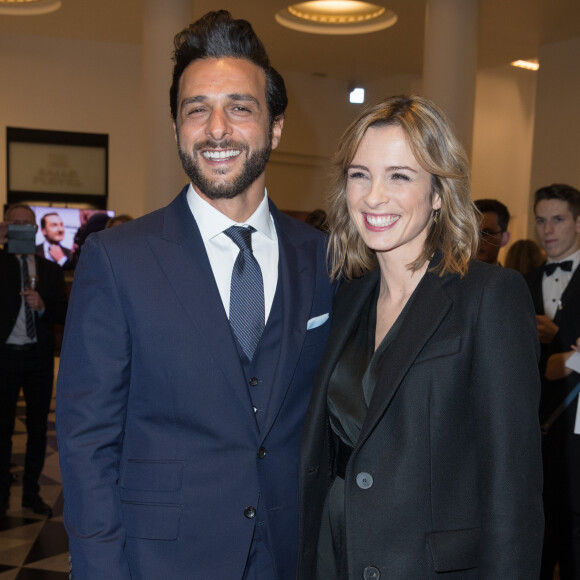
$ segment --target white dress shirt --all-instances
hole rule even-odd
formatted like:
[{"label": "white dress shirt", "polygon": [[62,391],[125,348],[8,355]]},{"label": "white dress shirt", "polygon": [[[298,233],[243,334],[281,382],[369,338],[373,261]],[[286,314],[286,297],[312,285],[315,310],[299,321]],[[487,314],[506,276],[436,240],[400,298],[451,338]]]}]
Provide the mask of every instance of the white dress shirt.
[{"label": "white dress shirt", "polygon": [[279,253],[277,233],[269,209],[267,192],[265,191],[263,200],[252,216],[242,223],[235,222],[216,209],[199,196],[191,184],[187,193],[188,204],[200,231],[226,314],[229,319],[229,308],[232,270],[240,249],[223,231],[234,225],[243,226],[253,226],[256,230],[252,236],[252,249],[255,257],[261,269],[264,285],[265,323],[267,322],[274,298],[277,286]]},{"label": "white dress shirt", "polygon": [[[569,256],[557,261],[560,262],[572,260],[572,271],[564,271],[559,268],[550,276],[544,273],[542,284],[542,288],[544,307],[544,312],[549,318],[553,320],[558,310],[562,307],[561,300],[562,295],[580,262],[580,249]],[[554,260],[548,259],[547,264],[554,262]]]}]

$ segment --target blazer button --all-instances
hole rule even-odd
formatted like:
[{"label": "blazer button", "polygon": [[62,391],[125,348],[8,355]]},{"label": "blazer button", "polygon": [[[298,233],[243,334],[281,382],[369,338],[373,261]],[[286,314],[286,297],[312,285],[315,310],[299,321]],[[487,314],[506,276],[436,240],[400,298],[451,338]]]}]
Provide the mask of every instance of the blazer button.
[{"label": "blazer button", "polygon": [[258,386],[259,382],[258,378],[256,377],[251,377],[249,380],[249,385],[253,387]]},{"label": "blazer button", "polygon": [[373,484],[373,478],[370,474],[365,472],[360,472],[356,477],[356,482],[359,488],[366,490],[370,488]]},{"label": "blazer button", "polygon": [[369,566],[364,569],[363,575],[363,579],[366,580],[378,580],[380,577],[380,573],[379,569],[373,566]]},{"label": "blazer button", "polygon": [[263,459],[266,455],[267,451],[265,447],[260,447],[258,451],[257,456],[259,459]]},{"label": "blazer button", "polygon": [[249,506],[245,508],[244,512],[244,516],[249,519],[253,519],[256,515],[256,511],[254,507],[253,506]]}]

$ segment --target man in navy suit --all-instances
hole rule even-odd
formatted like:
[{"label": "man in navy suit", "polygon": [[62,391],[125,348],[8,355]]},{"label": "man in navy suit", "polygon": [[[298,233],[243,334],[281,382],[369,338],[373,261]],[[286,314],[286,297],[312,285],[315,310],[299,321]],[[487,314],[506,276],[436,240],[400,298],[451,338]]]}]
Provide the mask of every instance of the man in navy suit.
[{"label": "man in navy suit", "polygon": [[[326,341],[334,289],[326,274],[325,235],[279,212],[265,193],[265,168],[271,150],[279,145],[287,100],[285,88],[249,23],[220,10],[208,14],[176,36],[171,109],[180,158],[191,182],[169,206],[125,225],[95,234],[87,240],[75,275],[60,366],[57,403],[57,424],[65,504],[65,518],[75,579],[241,579],[289,580],[295,578],[297,547],[297,484],[299,437],[315,371]],[[262,274],[264,323],[255,350],[249,353],[231,318],[235,308],[234,272],[241,250],[225,231],[234,226],[250,229],[251,250],[244,261],[257,263]]]}]

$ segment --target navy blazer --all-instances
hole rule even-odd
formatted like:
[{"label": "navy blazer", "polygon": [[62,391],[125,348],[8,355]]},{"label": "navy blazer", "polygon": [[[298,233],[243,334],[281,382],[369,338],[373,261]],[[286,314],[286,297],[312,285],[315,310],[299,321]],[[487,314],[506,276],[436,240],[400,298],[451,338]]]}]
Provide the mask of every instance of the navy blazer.
[{"label": "navy blazer", "polygon": [[[345,474],[346,548],[350,578],[435,579],[445,575],[463,580],[533,579],[539,575],[543,525],[540,435],[537,417],[539,397],[538,342],[533,307],[522,277],[515,272],[474,261],[465,277],[425,273],[399,331],[377,368],[376,385],[357,445],[352,452]],[[364,305],[379,282],[379,272],[373,272],[342,286],[336,300],[332,330],[318,374],[303,431],[300,467],[300,553],[298,578],[307,580],[315,578],[317,544],[324,499],[333,480],[333,447],[327,415],[327,389],[329,380]]]},{"label": "navy blazer", "polygon": [[[282,300],[282,340],[269,354],[276,371],[263,428],[258,428],[238,352],[197,225],[187,205],[186,188],[168,207],[119,227],[93,235],[87,240],[75,275],[60,364],[57,400],[57,419],[60,459],[65,500],[64,517],[69,537],[74,574],[76,579],[242,578],[256,520],[244,517],[245,508],[260,504],[267,512],[278,579],[289,580],[295,577],[297,542],[297,489],[299,434],[310,394],[313,377],[328,335],[329,322],[307,331],[309,319],[330,313],[334,289],[327,275],[324,235],[271,207],[279,242],[278,290]],[[269,451],[259,459],[257,452],[261,446]]]}]

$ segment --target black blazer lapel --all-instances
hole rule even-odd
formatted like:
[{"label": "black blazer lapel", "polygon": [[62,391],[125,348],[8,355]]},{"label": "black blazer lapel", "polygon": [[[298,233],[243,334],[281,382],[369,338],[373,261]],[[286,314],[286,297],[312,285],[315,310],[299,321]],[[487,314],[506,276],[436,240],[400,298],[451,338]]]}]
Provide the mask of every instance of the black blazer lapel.
[{"label": "black blazer lapel", "polygon": [[[451,306],[452,302],[444,288],[443,281],[450,276],[440,278],[435,274],[428,272],[418,286],[414,297],[414,301],[409,310],[397,336],[385,354],[377,372],[378,380],[371,400],[368,413],[363,426],[357,447],[363,444],[386,411],[392,399],[402,383],[408,370],[447,314]],[[384,374],[385,379],[379,378]]]},{"label": "black blazer lapel", "polygon": [[333,313],[333,321],[325,351],[315,379],[315,385],[324,385],[325,389],[317,388],[313,397],[319,396],[321,400],[317,403],[326,406],[326,399],[327,385],[345,346],[360,315],[361,310],[379,282],[380,278],[379,270],[367,274],[361,278],[345,284],[339,289]]},{"label": "black blazer lapel", "polygon": [[543,271],[544,263],[542,265],[529,272],[525,277],[527,283],[531,294],[536,314],[544,314],[543,292],[542,287]]}]

